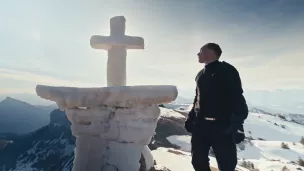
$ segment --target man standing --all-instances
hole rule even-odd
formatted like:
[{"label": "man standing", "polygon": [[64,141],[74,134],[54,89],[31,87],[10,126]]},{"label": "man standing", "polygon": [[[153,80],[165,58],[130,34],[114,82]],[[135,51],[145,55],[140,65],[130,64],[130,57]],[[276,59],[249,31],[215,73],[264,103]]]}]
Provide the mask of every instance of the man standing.
[{"label": "man standing", "polygon": [[188,132],[192,133],[191,143],[192,147],[192,164],[195,171],[210,171],[208,154],[211,146],[214,152],[220,171],[234,171],[237,164],[237,155],[236,144],[240,143],[245,137],[243,131],[243,123],[248,115],[248,109],[245,98],[244,99],[242,86],[239,74],[236,68],[226,62],[220,62],[219,59],[222,53],[222,51],[219,45],[214,43],[208,43],[201,48],[198,54],[198,59],[200,63],[205,63],[205,67],[200,71],[196,77],[196,96],[195,96],[192,110],[189,112],[188,117],[185,123],[185,127]]}]

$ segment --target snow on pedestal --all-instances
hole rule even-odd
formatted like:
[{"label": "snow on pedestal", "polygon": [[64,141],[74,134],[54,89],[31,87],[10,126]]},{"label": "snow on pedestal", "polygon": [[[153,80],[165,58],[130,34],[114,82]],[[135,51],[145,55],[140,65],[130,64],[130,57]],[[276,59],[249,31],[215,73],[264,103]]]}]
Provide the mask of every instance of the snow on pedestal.
[{"label": "snow on pedestal", "polygon": [[39,85],[36,88],[37,95],[42,98],[55,101],[61,109],[65,110],[71,123],[72,134],[76,137],[76,145],[73,171],[82,171],[86,170],[95,171],[138,171],[140,167],[140,158],[143,153],[147,166],[152,167],[153,157],[147,146],[150,142],[156,128],[158,119],[160,115],[160,110],[157,104],[169,103],[175,100],[178,94],[176,86],[169,85],[126,86],[126,49],[144,49],[144,43],[143,39],[139,37],[125,36],[125,18],[121,16],[111,18],[110,22],[111,28],[111,33],[109,37],[101,36],[92,36],[90,43],[93,48],[98,49],[103,49],[108,51],[107,75],[107,83],[108,87],[94,88],[58,87]]},{"label": "snow on pedestal", "polygon": [[178,94],[175,86],[130,86],[114,87],[92,88],[56,87],[38,85],[35,90],[40,97],[50,100],[55,101],[61,109],[65,109],[69,119],[72,124],[71,128],[73,135],[77,137],[74,166],[74,171],[84,170],[97,171],[108,165],[117,167],[119,171],[138,171],[140,166],[139,162],[144,146],[149,144],[156,127],[158,118],[160,114],[160,109],[156,104],[168,103],[174,100]]}]

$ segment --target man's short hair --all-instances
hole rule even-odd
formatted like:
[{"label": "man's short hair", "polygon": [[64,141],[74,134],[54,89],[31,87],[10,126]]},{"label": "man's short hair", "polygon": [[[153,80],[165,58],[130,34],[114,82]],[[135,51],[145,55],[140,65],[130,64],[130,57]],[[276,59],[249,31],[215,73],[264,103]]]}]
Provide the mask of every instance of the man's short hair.
[{"label": "man's short hair", "polygon": [[222,53],[222,50],[218,44],[214,43],[208,43],[203,46],[205,47],[213,51],[214,51],[214,52],[219,59]]}]

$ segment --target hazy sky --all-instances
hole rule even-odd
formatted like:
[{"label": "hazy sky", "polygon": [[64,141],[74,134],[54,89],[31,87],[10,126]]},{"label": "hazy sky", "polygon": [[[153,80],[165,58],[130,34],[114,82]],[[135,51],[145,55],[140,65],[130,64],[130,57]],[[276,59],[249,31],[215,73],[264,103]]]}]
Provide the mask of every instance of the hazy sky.
[{"label": "hazy sky", "polygon": [[197,63],[197,54],[201,46],[208,42],[215,42],[220,44],[223,50],[223,55],[220,59],[235,65],[240,73],[245,89],[304,89],[304,17],[304,0],[186,0],[79,0],[0,0],[0,19],[1,23],[0,32],[0,94],[19,93],[34,93],[36,84],[44,84],[58,86],[106,86],[106,68],[107,52],[92,49],[89,44],[90,37],[95,34],[109,35],[109,18],[118,15],[124,15],[127,20],[126,34],[145,38],[145,50],[129,50],[127,58],[127,79],[128,85],[150,84],[174,84],[183,92],[193,92],[195,86],[194,77],[203,65]]}]

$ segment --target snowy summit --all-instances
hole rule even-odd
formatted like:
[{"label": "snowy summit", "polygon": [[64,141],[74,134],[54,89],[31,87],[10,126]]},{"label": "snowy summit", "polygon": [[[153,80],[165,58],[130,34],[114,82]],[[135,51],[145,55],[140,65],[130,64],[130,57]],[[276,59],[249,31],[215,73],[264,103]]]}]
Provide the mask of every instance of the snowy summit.
[{"label": "snowy summit", "polygon": [[[292,122],[285,118],[278,115],[271,115],[267,114],[250,112],[248,118],[245,122],[244,126],[246,137],[247,137],[245,141],[238,145],[238,156],[239,160],[238,165],[238,169],[243,171],[247,169],[251,171],[255,169],[261,171],[280,170],[285,167],[291,171],[296,170],[304,170],[304,161],[303,163],[304,155],[304,126],[298,123]],[[159,164],[167,167],[173,171],[193,170],[191,163],[191,143],[190,145],[191,136],[187,135],[178,136],[175,135],[167,137],[167,140],[181,148],[173,152],[173,150],[162,148],[153,151],[154,158]],[[187,113],[190,107],[182,107],[187,110],[182,110],[178,107],[174,106],[177,108],[171,110],[172,114],[172,117],[180,116],[179,113]],[[210,154],[210,165],[216,168],[217,166],[216,161],[211,152]],[[166,108],[166,113],[169,113]]]}]

